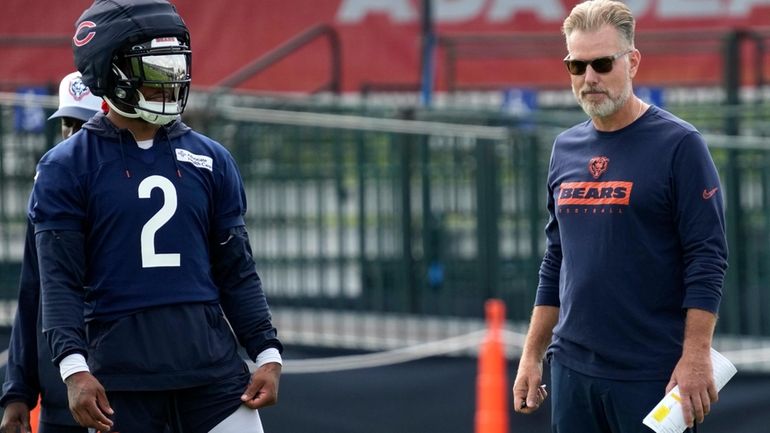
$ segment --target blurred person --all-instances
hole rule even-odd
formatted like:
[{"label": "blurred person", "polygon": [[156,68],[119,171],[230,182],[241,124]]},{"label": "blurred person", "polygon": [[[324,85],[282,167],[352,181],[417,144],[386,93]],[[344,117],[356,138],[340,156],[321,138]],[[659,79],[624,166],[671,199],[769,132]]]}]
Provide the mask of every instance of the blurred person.
[{"label": "blurred person", "polygon": [[568,53],[565,61],[575,97],[590,119],[561,133],[554,142],[548,177],[548,209],[550,216],[546,229],[547,247],[540,269],[535,305],[513,389],[514,411],[525,413],[535,412],[549,394],[541,386],[544,357],[551,363],[552,432],[649,432],[641,421],[669,390],[679,385],[686,425],[701,423],[718,397],[713,379],[710,351],[727,263],[723,202],[717,171],[701,134],[692,125],[657,107],[646,104],[633,93],[632,82],[640,67],[641,55],[634,45],[635,21],[628,6],[617,0],[594,0],[577,4],[562,24]]},{"label": "blurred person", "polygon": [[[73,418],[68,408],[66,388],[52,362],[50,351],[42,335],[40,308],[40,286],[33,226],[28,222],[20,277],[18,303],[10,340],[3,393],[0,402],[4,409],[3,416],[0,426],[0,433],[26,432],[30,430],[30,411],[36,406],[39,396],[41,405],[39,433],[86,433],[87,429],[80,426]],[[93,95],[83,83],[79,72],[72,72],[62,79],[59,88],[59,107],[47,120],[61,120],[62,139],[66,139],[79,130],[83,124],[101,109],[102,99]]]},{"label": "blurred person", "polygon": [[[70,411],[81,426],[120,433],[161,433],[167,424],[183,433],[263,432],[257,409],[277,402],[282,349],[255,266],[244,220],[246,205],[243,184],[234,159],[223,146],[187,127],[179,118],[186,105],[190,82],[191,49],[189,31],[173,5],[164,0],[97,0],[78,18],[73,43],[74,59],[86,85],[109,104],[108,114],[97,114],[77,133],[48,152],[40,161],[28,213],[34,224],[41,279],[44,334],[68,391]],[[238,352],[239,342],[258,366],[252,375]]]},{"label": "blurred person", "polygon": [[80,72],[76,71],[69,74],[62,79],[59,88],[59,105],[57,110],[47,120],[61,119],[61,132],[63,140],[68,138],[79,130],[85,122],[102,109],[103,100],[91,93],[89,88],[83,82]]}]

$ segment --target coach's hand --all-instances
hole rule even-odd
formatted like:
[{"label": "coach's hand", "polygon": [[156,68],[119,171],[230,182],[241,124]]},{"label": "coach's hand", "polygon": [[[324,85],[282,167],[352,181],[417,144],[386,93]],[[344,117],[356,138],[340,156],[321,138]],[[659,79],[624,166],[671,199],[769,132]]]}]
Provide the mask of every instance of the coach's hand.
[{"label": "coach's hand", "polygon": [[0,424],[0,433],[15,433],[19,432],[26,433],[31,431],[30,422],[30,410],[26,403],[19,401],[15,401],[7,404],[4,410],[2,421]]},{"label": "coach's hand", "polygon": [[718,400],[718,394],[713,378],[712,362],[708,351],[694,353],[689,351],[681,357],[674,370],[666,389],[666,394],[678,384],[681,395],[681,402],[685,422],[690,429],[694,426],[694,422],[702,423],[706,415],[710,412],[711,404]]},{"label": "coach's hand", "polygon": [[529,361],[522,359],[520,362],[519,367],[513,388],[513,398],[514,410],[520,413],[529,414],[538,409],[548,396],[545,386],[541,385],[542,375],[542,361]]},{"label": "coach's hand", "polygon": [[265,364],[258,368],[252,375],[249,383],[241,399],[248,408],[255,409],[276,404],[278,399],[278,394],[279,382],[281,371],[281,364],[272,362]]},{"label": "coach's hand", "polygon": [[106,432],[110,430],[114,422],[108,416],[115,414],[110,406],[104,388],[93,375],[88,372],[79,372],[68,376],[65,382],[67,389],[70,410],[74,418],[81,426],[86,427],[93,428],[99,431]]}]

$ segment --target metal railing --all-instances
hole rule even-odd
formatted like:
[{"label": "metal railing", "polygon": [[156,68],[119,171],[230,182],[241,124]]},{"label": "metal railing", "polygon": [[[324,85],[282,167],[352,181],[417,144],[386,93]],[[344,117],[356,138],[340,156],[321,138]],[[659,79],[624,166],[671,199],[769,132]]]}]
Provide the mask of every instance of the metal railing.
[{"label": "metal railing", "polygon": [[[581,112],[535,112],[524,116],[432,110],[372,112],[338,107],[305,107],[301,111],[217,105],[204,113],[186,112],[185,121],[228,147],[240,165],[249,204],[247,222],[257,264],[272,304],[277,306],[481,318],[484,299],[495,297],[505,300],[511,321],[526,321],[531,311],[544,244],[545,182],[551,143],[562,128],[584,118]],[[768,129],[766,107],[755,105],[731,109],[720,107],[669,107],[705,132],[726,193],[731,256],[719,327],[725,333],[770,336],[770,142],[761,136]],[[0,296],[14,297],[25,217],[25,208],[36,158],[56,141],[56,124],[35,132],[20,131],[14,121],[20,100],[0,96]],[[740,116],[746,136],[725,136],[714,126],[730,112]]]}]

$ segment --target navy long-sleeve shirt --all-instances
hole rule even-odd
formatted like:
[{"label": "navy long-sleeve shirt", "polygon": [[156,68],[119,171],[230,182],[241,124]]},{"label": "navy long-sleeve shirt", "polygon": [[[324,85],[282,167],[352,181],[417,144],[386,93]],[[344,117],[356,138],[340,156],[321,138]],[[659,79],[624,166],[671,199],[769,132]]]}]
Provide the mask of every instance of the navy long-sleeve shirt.
[{"label": "navy long-sleeve shirt", "polygon": [[33,225],[29,223],[27,228],[19,287],[18,305],[9,345],[7,369],[0,403],[4,408],[9,402],[20,401],[25,402],[30,409],[37,404],[38,394],[41,398],[41,418],[45,423],[73,426],[78,426],[69,410],[66,388],[56,368],[51,361],[51,354],[41,330],[42,324],[40,306],[40,283]]},{"label": "navy long-sleeve shirt", "polygon": [[590,376],[624,380],[667,380],[681,355],[686,309],[695,308],[717,313],[727,264],[727,251],[722,193],[717,171],[702,137],[694,127],[663,110],[653,106],[635,122],[616,132],[597,131],[589,120],[562,133],[554,143],[548,178],[548,207],[550,219],[546,227],[547,249],[541,266],[536,305],[560,306],[559,317],[548,353],[566,366]]}]

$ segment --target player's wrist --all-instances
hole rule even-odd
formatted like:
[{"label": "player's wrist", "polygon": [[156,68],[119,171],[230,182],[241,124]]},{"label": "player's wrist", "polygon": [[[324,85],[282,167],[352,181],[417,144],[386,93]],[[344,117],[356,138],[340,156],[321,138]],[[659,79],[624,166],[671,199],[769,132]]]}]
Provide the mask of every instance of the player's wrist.
[{"label": "player's wrist", "polygon": [[280,352],[275,348],[271,347],[266,349],[259,353],[256,360],[256,364],[257,368],[269,363],[276,363],[282,365],[282,358]]},{"label": "player's wrist", "polygon": [[60,375],[63,381],[74,374],[80,372],[90,372],[90,370],[83,355],[79,353],[73,353],[63,358],[59,365]]}]

